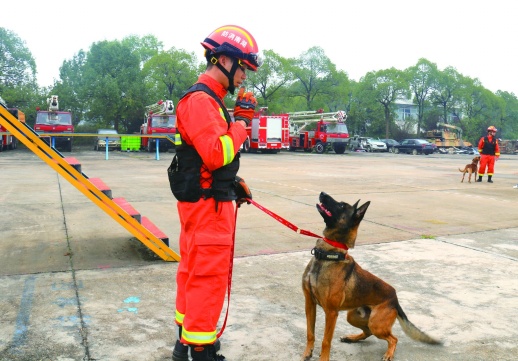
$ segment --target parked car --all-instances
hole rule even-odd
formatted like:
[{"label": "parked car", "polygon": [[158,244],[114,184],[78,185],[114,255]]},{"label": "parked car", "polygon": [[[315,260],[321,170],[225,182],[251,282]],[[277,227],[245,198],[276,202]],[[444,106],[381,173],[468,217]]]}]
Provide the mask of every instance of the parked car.
[{"label": "parked car", "polygon": [[393,139],[381,139],[379,140],[383,142],[386,144],[387,148],[388,151],[392,153],[394,152],[394,146],[401,144],[397,141]]},{"label": "parked car", "polygon": [[428,155],[434,152],[433,144],[424,139],[406,139],[401,141],[399,145],[394,146],[394,153],[398,154],[399,153],[404,153],[417,155],[418,154],[423,154]]},{"label": "parked car", "polygon": [[98,135],[95,140],[94,149],[97,151],[106,149],[106,139],[108,136],[108,150],[121,150],[121,141],[120,137],[110,137],[110,135],[117,134],[119,133],[113,129],[98,129]]},{"label": "parked car", "polygon": [[363,150],[370,152],[374,152],[379,151],[383,152],[387,151],[387,147],[385,143],[379,140],[369,137],[361,137],[355,134],[349,141],[349,146],[352,151]]}]

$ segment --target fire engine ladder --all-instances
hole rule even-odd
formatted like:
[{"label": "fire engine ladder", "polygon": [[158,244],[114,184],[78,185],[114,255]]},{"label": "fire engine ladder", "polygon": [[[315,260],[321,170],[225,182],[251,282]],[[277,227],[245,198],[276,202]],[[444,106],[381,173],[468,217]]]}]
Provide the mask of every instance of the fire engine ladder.
[{"label": "fire engine ladder", "polygon": [[21,122],[9,113],[4,107],[0,105],[0,122],[7,130],[57,172],[78,189],[82,193],[117,222],[125,228],[152,251],[165,261],[178,261],[181,257],[168,247],[169,238],[161,231],[147,218],[142,216],[123,198],[112,198],[111,190],[98,178],[89,178],[82,172],[80,163],[73,157],[64,158],[55,148],[51,147],[39,137],[37,133],[29,126]]},{"label": "fire engine ladder", "polygon": [[324,113],[320,113],[315,111],[302,111],[298,112],[294,112],[288,113],[291,121],[301,122],[312,121],[317,121],[321,120],[329,122],[345,122],[347,116],[345,111],[329,112]]}]

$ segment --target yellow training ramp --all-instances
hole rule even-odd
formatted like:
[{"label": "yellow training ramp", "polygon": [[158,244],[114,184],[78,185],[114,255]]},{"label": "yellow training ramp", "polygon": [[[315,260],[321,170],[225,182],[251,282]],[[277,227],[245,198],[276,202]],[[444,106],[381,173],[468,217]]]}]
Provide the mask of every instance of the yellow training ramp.
[{"label": "yellow training ramp", "polygon": [[87,177],[81,170],[80,163],[74,158],[65,158],[56,150],[43,141],[31,127],[21,122],[12,115],[2,106],[0,106],[0,123],[22,143],[79,190],[83,194],[125,228],[151,250],[165,261],[179,261],[181,257],[168,247],[168,237],[162,232],[147,218],[142,216],[123,198],[112,198],[111,191],[100,179]]}]

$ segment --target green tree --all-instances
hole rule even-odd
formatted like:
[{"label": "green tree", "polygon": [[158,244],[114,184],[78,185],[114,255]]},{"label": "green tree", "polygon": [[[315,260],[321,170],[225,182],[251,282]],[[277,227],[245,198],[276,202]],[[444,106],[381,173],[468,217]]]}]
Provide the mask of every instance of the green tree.
[{"label": "green tree", "polygon": [[127,43],[116,41],[102,41],[93,44],[88,52],[84,66],[83,75],[84,89],[83,96],[88,108],[86,115],[87,119],[103,126],[112,126],[120,132],[119,125],[122,124],[124,132],[137,131],[144,113],[145,90],[140,69],[140,58]]},{"label": "green tree", "polygon": [[432,104],[441,108],[442,114],[442,123],[449,123],[448,119],[448,115],[456,112],[456,108],[460,103],[460,98],[461,88],[459,84],[461,84],[464,78],[454,67],[447,67],[442,71],[438,71],[434,87],[430,96],[430,100]]},{"label": "green tree", "polygon": [[323,99],[319,102],[323,104],[331,111],[336,111],[343,110],[347,112],[350,106],[352,91],[352,87],[351,82],[346,72],[342,71],[332,71],[328,78],[328,89],[319,96]]},{"label": "green tree", "polygon": [[372,89],[372,85],[364,81],[361,81],[354,84],[351,96],[351,100],[347,108],[347,120],[349,132],[352,135],[365,135],[369,132],[369,135],[374,135],[371,131],[370,126],[373,124],[384,124],[383,121],[384,117],[383,110],[376,101],[375,94]]},{"label": "green tree", "polygon": [[35,61],[31,53],[22,39],[15,33],[5,28],[0,28],[0,94],[4,99],[9,107],[14,107],[19,108],[26,113],[28,122],[34,119],[35,109],[39,95],[36,79],[37,70]]},{"label": "green tree", "polygon": [[360,81],[360,82],[364,83],[362,87],[362,95],[366,96],[366,92],[372,92],[370,96],[382,107],[384,116],[385,132],[385,138],[389,138],[390,130],[390,124],[393,119],[393,107],[396,100],[401,97],[409,98],[408,89],[408,85],[403,72],[394,68],[367,73]]},{"label": "green tree", "polygon": [[496,95],[501,98],[505,107],[504,115],[501,121],[501,126],[500,133],[502,138],[507,139],[518,139],[518,98],[512,93],[507,92],[503,91],[497,91]]},{"label": "green tree", "polygon": [[333,74],[336,74],[336,67],[325,54],[322,48],[318,47],[313,47],[302,54],[299,58],[290,60],[290,71],[293,75],[294,82],[291,84],[290,91],[291,96],[303,98],[308,111],[322,106],[314,103],[315,98],[321,95],[331,94],[331,87],[332,83],[331,79]]},{"label": "green tree", "polygon": [[35,60],[23,41],[13,32],[4,28],[0,28],[0,92],[4,92],[6,88],[12,88],[18,86],[26,85],[35,83],[36,75],[36,65]]},{"label": "green tree", "polygon": [[131,35],[122,39],[122,45],[127,46],[131,49],[131,52],[139,58],[140,67],[142,68],[146,62],[154,56],[158,54],[163,51],[163,43],[157,39],[154,35],[146,35],[142,37],[135,35]]},{"label": "green tree", "polygon": [[429,102],[429,98],[434,88],[436,81],[438,69],[436,65],[426,59],[420,58],[416,65],[405,70],[405,74],[411,91],[413,95],[413,99],[417,106],[418,113],[417,122],[417,134],[419,137],[424,117],[424,112],[426,107]]},{"label": "green tree", "polygon": [[[264,56],[263,63],[257,72],[247,72],[247,77],[246,84],[250,86],[251,90],[257,92],[256,96],[260,107],[270,107],[271,104],[278,92],[289,83],[292,78],[290,71],[288,60],[282,57],[271,50],[266,50],[263,52]],[[274,108],[269,110],[277,113],[281,111],[279,104],[274,104]]]},{"label": "green tree", "polygon": [[486,129],[490,125],[494,125],[498,128],[501,122],[503,108],[496,95],[487,89],[483,87],[479,80],[465,77],[461,84],[460,101],[460,112],[459,117],[462,128],[466,130],[467,139],[479,139],[481,134],[485,134]]},{"label": "green tree", "polygon": [[47,97],[54,94],[59,96],[60,104],[61,109],[71,109],[73,116],[73,124],[78,125],[87,109],[86,102],[83,96],[82,92],[85,87],[83,79],[83,72],[86,60],[86,54],[82,49],[70,60],[65,60],[60,68],[60,75],[59,80],[54,83],[51,93],[46,95]]},{"label": "green tree", "polygon": [[196,81],[199,70],[198,61],[194,53],[189,53],[183,50],[179,50],[174,47],[165,52],[161,52],[149,59],[145,64],[142,72],[148,95],[148,103],[150,104],[165,97],[171,100],[176,104],[183,93]]}]

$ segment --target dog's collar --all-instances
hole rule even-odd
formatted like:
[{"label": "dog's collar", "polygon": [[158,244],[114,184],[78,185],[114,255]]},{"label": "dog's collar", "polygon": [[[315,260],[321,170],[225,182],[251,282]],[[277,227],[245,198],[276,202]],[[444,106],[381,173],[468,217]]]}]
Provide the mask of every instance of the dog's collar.
[{"label": "dog's collar", "polygon": [[316,247],[312,249],[311,253],[315,258],[319,260],[338,261],[342,261],[347,259],[347,252],[348,248],[346,245],[323,237],[323,241],[336,248],[342,249],[346,251],[345,253],[339,252],[327,251],[317,248]]},{"label": "dog's collar", "polygon": [[336,248],[339,248],[347,251],[348,249],[347,245],[331,240],[328,239],[324,237],[322,239],[327,243],[332,246]]},{"label": "dog's collar", "polygon": [[315,258],[319,260],[336,261],[342,261],[346,259],[347,259],[347,253],[325,251],[316,247],[311,250],[311,253]]}]

